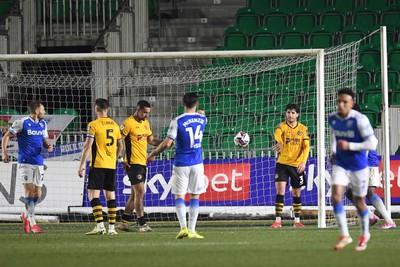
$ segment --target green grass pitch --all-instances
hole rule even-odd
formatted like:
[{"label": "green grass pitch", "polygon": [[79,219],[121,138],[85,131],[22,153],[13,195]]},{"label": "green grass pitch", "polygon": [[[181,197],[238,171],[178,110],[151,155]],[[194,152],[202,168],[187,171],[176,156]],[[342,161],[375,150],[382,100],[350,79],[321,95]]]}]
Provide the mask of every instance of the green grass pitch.
[{"label": "green grass pitch", "polygon": [[400,234],[399,229],[381,230],[376,227],[371,228],[372,238],[365,252],[355,252],[354,247],[359,235],[359,226],[351,226],[350,230],[354,242],[342,251],[332,251],[339,233],[337,228],[318,229],[315,225],[309,224],[304,229],[298,229],[285,224],[281,229],[271,229],[268,221],[263,227],[259,221],[257,226],[236,226],[240,223],[232,224],[222,223],[223,227],[219,226],[218,222],[209,223],[205,222],[200,222],[197,228],[198,232],[204,235],[205,239],[192,240],[186,239],[176,241],[175,236],[179,232],[178,222],[170,224],[152,223],[154,233],[122,232],[115,236],[85,236],[85,232],[91,230],[94,224],[41,224],[44,234],[25,234],[22,229],[22,224],[6,223],[0,225],[0,266],[4,267],[23,266],[33,267],[38,266],[83,266],[87,267],[94,266],[199,266],[203,267],[218,266],[281,266],[303,267],[318,266],[328,267],[363,266],[383,266],[400,266]]}]

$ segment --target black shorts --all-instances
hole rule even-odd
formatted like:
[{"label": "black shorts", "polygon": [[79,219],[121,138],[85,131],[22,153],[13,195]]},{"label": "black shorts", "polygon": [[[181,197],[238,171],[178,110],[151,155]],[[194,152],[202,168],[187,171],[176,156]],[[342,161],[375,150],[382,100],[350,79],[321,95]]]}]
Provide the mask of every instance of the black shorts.
[{"label": "black shorts", "polygon": [[104,189],[110,191],[114,191],[116,190],[116,186],[115,182],[116,178],[116,170],[114,169],[98,168],[90,168],[88,176],[88,183],[87,188],[89,189],[102,190]]},{"label": "black shorts", "polygon": [[128,168],[126,168],[126,171],[128,176],[132,186],[140,183],[145,182],[146,178],[147,172],[146,166],[141,165],[137,164],[133,164]]},{"label": "black shorts", "polygon": [[297,173],[297,167],[295,167],[278,163],[276,163],[275,176],[274,175],[275,182],[284,182],[288,183],[289,177],[290,179],[290,185],[294,188],[300,188],[304,186],[306,186],[305,173]]}]

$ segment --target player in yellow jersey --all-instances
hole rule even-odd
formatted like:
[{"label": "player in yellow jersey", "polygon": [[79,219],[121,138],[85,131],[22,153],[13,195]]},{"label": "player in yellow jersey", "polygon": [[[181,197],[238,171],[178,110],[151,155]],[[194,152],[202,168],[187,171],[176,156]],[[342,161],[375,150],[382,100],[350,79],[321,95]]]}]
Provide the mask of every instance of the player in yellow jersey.
[{"label": "player in yellow jersey", "polygon": [[285,189],[289,179],[292,187],[293,207],[295,216],[294,227],[305,227],[300,221],[301,207],[302,209],[300,194],[301,196],[301,187],[305,186],[306,184],[304,173],[310,149],[310,141],[307,132],[307,127],[299,122],[297,121],[299,114],[299,106],[296,104],[288,104],[286,107],[286,120],[277,126],[274,133],[274,137],[277,143],[274,147],[274,150],[279,153],[278,159],[276,164],[275,175],[276,198],[275,203],[276,221],[272,224],[272,228],[281,228],[281,216],[284,204],[284,199]]},{"label": "player in yellow jersey", "polygon": [[141,99],[137,104],[135,113],[125,120],[122,124],[120,128],[125,147],[125,158],[123,162],[125,169],[131,183],[131,194],[125,205],[125,210],[121,221],[118,226],[119,229],[125,231],[131,231],[128,223],[132,215],[133,210],[135,209],[140,232],[148,232],[153,231],[147,224],[144,215],[143,205],[144,191],[144,183],[146,179],[147,172],[146,168],[147,154],[147,144],[158,146],[161,142],[161,140],[155,139],[152,133],[149,122],[147,118],[151,110],[151,106],[149,102]]},{"label": "player in yellow jersey", "polygon": [[117,155],[122,158],[123,152],[123,143],[119,127],[117,123],[108,117],[109,102],[105,99],[100,98],[95,100],[95,108],[97,119],[89,123],[86,141],[82,153],[78,174],[81,177],[83,177],[87,158],[91,153],[90,167],[88,177],[88,194],[97,226],[85,235],[92,235],[105,234],[106,230],[104,225],[102,213],[102,205],[99,198],[102,189],[107,200],[108,216],[109,223],[108,234],[113,235],[118,234],[115,230],[116,214],[117,209],[116,206],[115,193],[116,185],[115,181],[116,175],[116,169]]}]

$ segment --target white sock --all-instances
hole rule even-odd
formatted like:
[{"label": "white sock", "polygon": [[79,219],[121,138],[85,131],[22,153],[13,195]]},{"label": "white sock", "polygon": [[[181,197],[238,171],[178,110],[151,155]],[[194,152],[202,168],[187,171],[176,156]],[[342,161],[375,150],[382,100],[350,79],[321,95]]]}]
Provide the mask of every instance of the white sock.
[{"label": "white sock", "polygon": [[97,223],[97,228],[101,228],[99,229],[105,228],[104,223],[105,222],[99,222],[101,223]]},{"label": "white sock", "polygon": [[368,209],[369,213],[368,214],[369,219],[373,219],[375,215],[370,209]]},{"label": "white sock", "polygon": [[366,210],[359,212],[360,220],[359,218],[360,222],[361,232],[361,236],[365,236],[369,234],[369,222],[368,211],[369,209],[367,208]]},{"label": "white sock", "polygon": [[186,214],[186,208],[184,200],[181,198],[177,198],[175,202],[175,208],[177,216],[180,226],[181,230],[182,229],[187,227]]},{"label": "white sock", "polygon": [[281,217],[276,217],[276,222],[281,222]]},{"label": "white sock", "polygon": [[369,199],[372,204],[385,220],[386,222],[393,223],[393,221],[390,214],[389,213],[386,209],[386,208],[381,198],[376,194],[373,195],[373,196],[369,198]]},{"label": "white sock", "polygon": [[35,217],[35,207],[36,202],[32,199],[33,200],[29,200],[29,202],[27,204],[27,209],[25,213],[25,217],[29,220],[30,224],[30,226],[32,226],[36,224]]},{"label": "white sock", "polygon": [[199,199],[191,199],[190,201],[189,210],[189,214],[188,231],[191,232],[195,232],[195,229],[198,216],[199,212]]},{"label": "white sock", "polygon": [[347,236],[349,236],[349,232],[347,223],[346,214],[345,210],[344,210],[342,202],[337,204],[334,204],[334,211],[337,222],[342,235]]},{"label": "white sock", "polygon": [[115,225],[113,224],[109,224],[108,227],[109,230],[115,230]]}]

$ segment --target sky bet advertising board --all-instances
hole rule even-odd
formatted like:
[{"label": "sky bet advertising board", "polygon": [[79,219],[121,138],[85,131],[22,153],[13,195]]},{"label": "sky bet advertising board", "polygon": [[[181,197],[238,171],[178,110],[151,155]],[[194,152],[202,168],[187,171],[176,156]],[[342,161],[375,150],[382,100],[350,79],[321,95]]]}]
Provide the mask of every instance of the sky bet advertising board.
[{"label": "sky bet advertising board", "polygon": [[[276,158],[266,158],[236,159],[212,160],[204,161],[205,175],[205,179],[207,186],[207,191],[200,197],[201,205],[206,206],[275,206],[275,190],[274,177]],[[150,163],[147,168],[148,172],[147,179],[145,183],[145,207],[168,206],[174,206],[173,196],[171,190],[170,178],[172,173],[172,161],[163,160]],[[318,201],[317,192],[319,184],[319,179],[317,176],[317,163],[316,158],[309,158],[304,179],[305,179],[307,184],[302,191],[302,202],[303,206],[318,206]],[[118,164],[117,173],[117,186],[116,197],[118,206],[123,206],[130,193],[130,182],[120,164]],[[400,168],[400,157],[394,158],[391,161],[391,178],[392,204],[400,204],[400,182],[399,178]],[[325,177],[326,197],[331,196],[331,175],[327,170]],[[285,196],[285,205],[292,205],[292,199],[288,185]],[[85,197],[84,206],[91,206],[87,199],[87,193],[85,190],[84,197]],[[382,198],[383,194],[383,189],[378,189],[378,193]],[[329,204],[330,198],[327,198],[327,204]],[[101,200],[105,202],[103,196]]]}]

